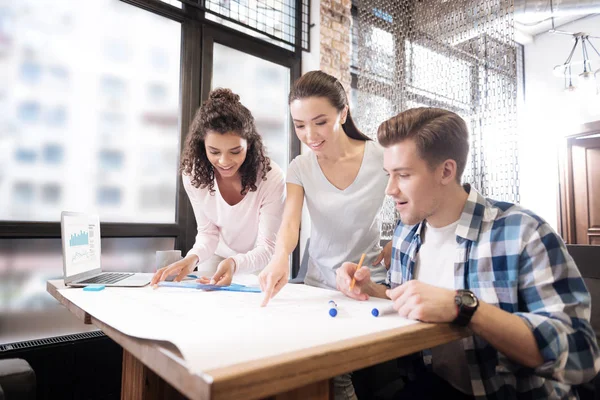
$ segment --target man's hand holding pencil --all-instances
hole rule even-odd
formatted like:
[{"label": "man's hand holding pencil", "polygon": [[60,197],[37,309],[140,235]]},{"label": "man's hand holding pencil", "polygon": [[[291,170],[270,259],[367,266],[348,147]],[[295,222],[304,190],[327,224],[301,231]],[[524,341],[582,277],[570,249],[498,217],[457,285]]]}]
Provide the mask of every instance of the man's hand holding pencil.
[{"label": "man's hand holding pencil", "polygon": [[349,297],[358,300],[368,300],[373,291],[371,289],[374,284],[371,280],[370,273],[370,269],[367,267],[363,267],[362,264],[365,255],[363,254],[359,263],[359,264],[348,262],[343,263],[341,267],[336,270],[336,283],[337,289]]}]

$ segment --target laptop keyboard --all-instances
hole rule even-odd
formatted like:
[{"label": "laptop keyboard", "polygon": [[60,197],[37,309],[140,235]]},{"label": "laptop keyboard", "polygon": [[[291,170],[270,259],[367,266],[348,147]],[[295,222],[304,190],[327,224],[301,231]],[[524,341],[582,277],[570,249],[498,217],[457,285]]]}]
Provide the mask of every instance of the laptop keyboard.
[{"label": "laptop keyboard", "polygon": [[134,275],[133,273],[104,273],[102,274],[83,281],[77,282],[84,284],[112,284],[120,281]]}]

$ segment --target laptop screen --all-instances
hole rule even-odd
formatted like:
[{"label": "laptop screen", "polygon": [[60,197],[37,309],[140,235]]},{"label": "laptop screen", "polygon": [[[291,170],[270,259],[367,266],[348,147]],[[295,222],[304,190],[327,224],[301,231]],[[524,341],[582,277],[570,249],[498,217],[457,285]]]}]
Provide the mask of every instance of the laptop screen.
[{"label": "laptop screen", "polygon": [[63,212],[61,216],[61,232],[63,251],[65,278],[84,273],[96,269],[100,269],[100,228],[99,217],[95,215],[77,213]]}]

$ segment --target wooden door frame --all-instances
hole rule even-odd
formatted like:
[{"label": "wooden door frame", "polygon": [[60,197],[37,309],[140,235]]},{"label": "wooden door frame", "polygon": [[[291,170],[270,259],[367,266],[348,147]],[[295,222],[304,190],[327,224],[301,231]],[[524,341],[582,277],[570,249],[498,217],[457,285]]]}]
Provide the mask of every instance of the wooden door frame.
[{"label": "wooden door frame", "polygon": [[576,238],[575,234],[576,232],[574,211],[573,207],[574,201],[574,194],[572,188],[573,164],[571,154],[571,149],[575,139],[582,139],[583,137],[600,134],[600,121],[594,121],[580,126],[576,133],[566,136],[560,144],[559,153],[559,194],[558,198],[559,220],[558,229],[559,227],[559,233],[566,243],[573,244]]}]

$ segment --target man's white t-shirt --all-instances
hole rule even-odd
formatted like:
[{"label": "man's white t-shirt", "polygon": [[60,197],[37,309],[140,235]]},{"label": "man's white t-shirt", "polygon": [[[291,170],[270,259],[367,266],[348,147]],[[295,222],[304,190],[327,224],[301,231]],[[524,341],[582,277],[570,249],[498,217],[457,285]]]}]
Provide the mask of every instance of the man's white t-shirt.
[{"label": "man's white t-shirt", "polygon": [[[422,243],[416,258],[414,274],[415,279],[434,286],[454,290],[455,286],[455,263],[458,246],[456,240],[456,231],[459,220],[445,227],[435,228],[426,222]],[[445,380],[457,389],[466,394],[472,394],[471,382],[465,352],[460,341],[450,343],[432,348],[432,371]]]}]

